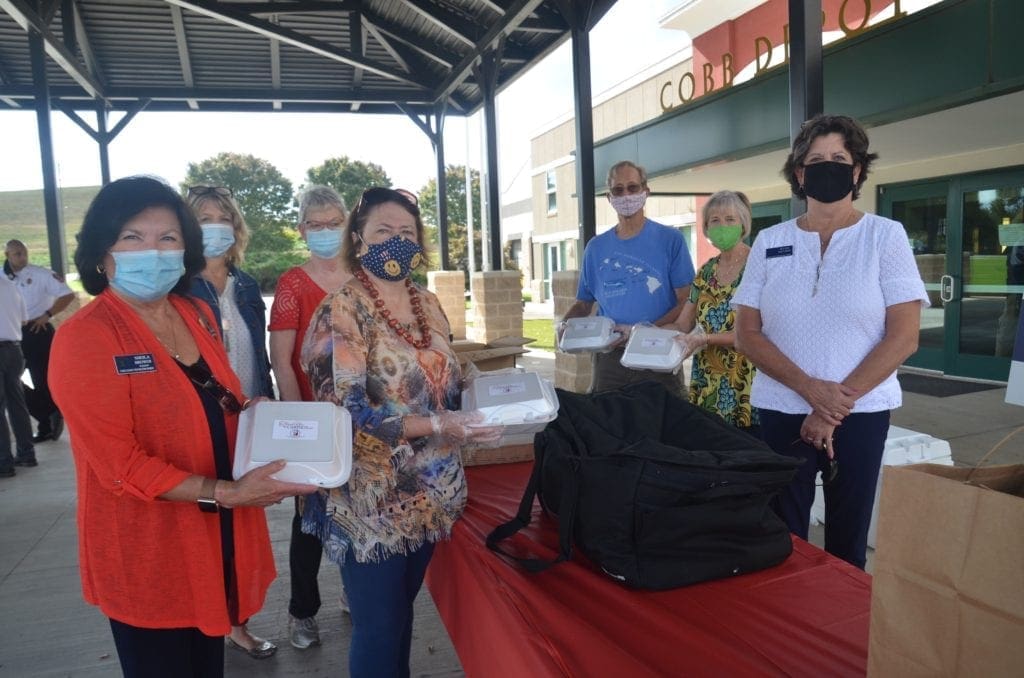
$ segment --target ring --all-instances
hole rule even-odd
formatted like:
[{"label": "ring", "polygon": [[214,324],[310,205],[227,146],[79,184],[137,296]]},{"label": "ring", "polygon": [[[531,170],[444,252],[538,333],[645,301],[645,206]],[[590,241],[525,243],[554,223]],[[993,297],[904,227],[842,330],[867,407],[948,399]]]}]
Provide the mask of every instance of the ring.
[{"label": "ring", "polygon": [[822,450],[827,449],[827,447],[829,440],[827,439],[823,439],[821,442]]}]

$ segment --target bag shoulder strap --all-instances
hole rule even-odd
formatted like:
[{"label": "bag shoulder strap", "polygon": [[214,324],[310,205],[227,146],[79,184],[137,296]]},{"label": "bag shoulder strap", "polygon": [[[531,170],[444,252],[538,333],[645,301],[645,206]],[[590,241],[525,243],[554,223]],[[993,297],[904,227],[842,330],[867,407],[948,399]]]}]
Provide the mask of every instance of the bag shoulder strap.
[{"label": "bag shoulder strap", "polygon": [[[538,491],[544,460],[542,455],[536,455],[533,469],[515,518],[498,526],[487,535],[486,544],[489,549],[517,563],[529,572],[541,572],[558,563],[571,559],[573,530],[578,496],[578,460],[573,460],[568,486],[564,487],[558,512],[559,549],[557,557],[550,561],[539,559],[518,557],[499,547],[499,543],[510,538],[530,524],[532,516],[533,506]],[[538,441],[545,434],[537,434]]]}]

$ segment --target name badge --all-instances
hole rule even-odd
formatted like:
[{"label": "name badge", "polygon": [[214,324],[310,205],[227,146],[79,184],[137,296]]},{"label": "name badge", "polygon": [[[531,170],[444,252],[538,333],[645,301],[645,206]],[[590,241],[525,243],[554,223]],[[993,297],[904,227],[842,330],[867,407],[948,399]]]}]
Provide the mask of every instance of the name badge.
[{"label": "name badge", "polygon": [[152,353],[143,353],[131,355],[114,356],[116,370],[118,375],[127,375],[139,373],[154,372],[156,371],[155,361]]},{"label": "name badge", "polygon": [[790,256],[793,254],[793,245],[787,245],[778,247],[768,248],[765,255],[767,259]]}]

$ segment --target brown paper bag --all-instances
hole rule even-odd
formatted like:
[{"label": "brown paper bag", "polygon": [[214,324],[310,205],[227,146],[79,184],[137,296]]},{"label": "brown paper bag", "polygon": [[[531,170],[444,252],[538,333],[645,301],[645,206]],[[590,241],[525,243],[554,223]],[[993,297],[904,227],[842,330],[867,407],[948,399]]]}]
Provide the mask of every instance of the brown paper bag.
[{"label": "brown paper bag", "polygon": [[951,676],[1024,677],[1024,464],[973,469],[927,464],[885,468],[879,514],[872,597],[868,675],[882,677]]}]

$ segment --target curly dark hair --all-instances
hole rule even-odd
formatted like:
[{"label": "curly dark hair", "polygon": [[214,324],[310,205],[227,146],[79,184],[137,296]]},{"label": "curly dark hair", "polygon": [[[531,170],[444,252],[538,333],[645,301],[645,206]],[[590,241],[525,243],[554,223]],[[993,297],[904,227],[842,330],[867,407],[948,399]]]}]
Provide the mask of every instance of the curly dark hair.
[{"label": "curly dark hair", "polygon": [[171,291],[180,294],[188,293],[192,277],[205,268],[202,231],[191,208],[172,187],[160,179],[148,176],[134,176],[117,180],[103,187],[90,204],[77,237],[78,242],[74,258],[83,286],[88,293],[97,295],[107,288],[109,281],[99,267],[126,223],[148,208],[163,207],[174,212],[180,225],[185,246],[184,259],[185,273]]},{"label": "curly dark hair", "polygon": [[868,153],[869,141],[866,132],[861,124],[849,116],[820,114],[804,122],[781,172],[790,185],[793,194],[806,200],[806,195],[796,176],[796,170],[803,166],[811,146],[815,139],[836,132],[843,137],[845,147],[850,153],[854,166],[860,166],[860,174],[853,191],[853,199],[857,199],[869,173],[872,164],[878,157],[878,153]]}]

